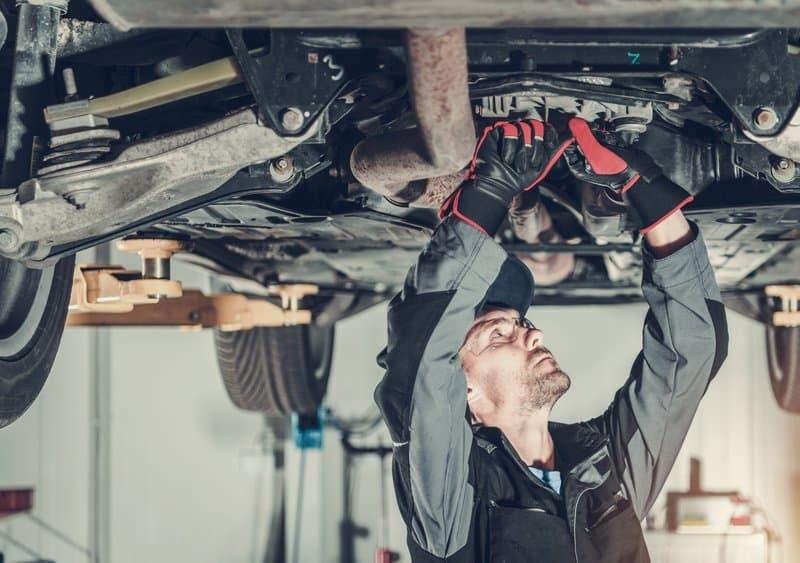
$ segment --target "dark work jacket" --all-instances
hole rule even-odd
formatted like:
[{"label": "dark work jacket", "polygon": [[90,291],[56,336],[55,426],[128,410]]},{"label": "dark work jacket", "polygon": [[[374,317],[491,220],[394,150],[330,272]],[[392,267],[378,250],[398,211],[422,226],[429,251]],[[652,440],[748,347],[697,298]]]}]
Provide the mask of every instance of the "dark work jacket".
[{"label": "dark work jacket", "polygon": [[393,474],[397,500],[408,531],[408,544],[414,562],[630,562],[649,561],[640,525],[662,487],[678,453],[703,394],[726,356],[728,340],[724,309],[701,235],[695,228],[695,240],[665,258],[656,259],[643,247],[643,294],[650,307],[644,322],[642,350],[634,361],[630,376],[601,415],[580,424],[550,425],[556,452],[556,466],[562,473],[562,495],[555,494],[530,473],[497,429],[470,427],[465,418],[466,382],[457,354],[480,305],[508,255],[493,239],[452,217],[441,223],[409,273],[402,291],[390,303],[388,344],[379,361],[387,370],[374,395],[393,440]]},{"label": "dark work jacket", "polygon": [[[631,563],[649,561],[639,521],[613,469],[608,439],[586,424],[566,425],[551,423],[550,430],[556,449],[556,467],[563,475],[560,495],[551,490],[530,472],[497,428],[480,428],[475,431],[476,445],[469,463],[475,490],[470,539],[465,547],[446,561],[545,562],[572,562],[579,561]],[[413,561],[441,561],[423,550],[410,538]]]}]

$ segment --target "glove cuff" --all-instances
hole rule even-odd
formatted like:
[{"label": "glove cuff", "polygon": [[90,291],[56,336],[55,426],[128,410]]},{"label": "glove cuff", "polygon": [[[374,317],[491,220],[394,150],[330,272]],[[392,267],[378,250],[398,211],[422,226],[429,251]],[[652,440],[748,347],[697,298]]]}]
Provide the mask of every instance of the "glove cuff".
[{"label": "glove cuff", "polygon": [[649,181],[642,177],[623,193],[623,197],[629,206],[633,208],[639,218],[641,225],[639,229],[642,234],[646,234],[694,199],[692,195],[676,184],[672,182],[662,175],[653,177]]},{"label": "glove cuff", "polygon": [[475,187],[472,181],[467,181],[457,193],[452,201],[451,213],[456,217],[490,236],[494,236],[507,215],[510,202],[504,204],[502,200]]}]

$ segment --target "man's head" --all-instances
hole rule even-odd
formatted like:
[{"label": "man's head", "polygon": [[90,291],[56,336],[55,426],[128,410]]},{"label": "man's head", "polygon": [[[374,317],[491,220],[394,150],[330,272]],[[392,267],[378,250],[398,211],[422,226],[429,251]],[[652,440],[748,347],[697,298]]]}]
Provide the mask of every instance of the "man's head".
[{"label": "man's head", "polygon": [[560,368],[549,351],[543,345],[543,333],[534,327],[515,310],[510,308],[487,307],[475,318],[459,354],[466,377],[468,390],[467,399],[470,410],[477,421],[487,425],[494,426],[503,421],[539,410],[549,411],[555,403],[570,387],[570,379]]}]

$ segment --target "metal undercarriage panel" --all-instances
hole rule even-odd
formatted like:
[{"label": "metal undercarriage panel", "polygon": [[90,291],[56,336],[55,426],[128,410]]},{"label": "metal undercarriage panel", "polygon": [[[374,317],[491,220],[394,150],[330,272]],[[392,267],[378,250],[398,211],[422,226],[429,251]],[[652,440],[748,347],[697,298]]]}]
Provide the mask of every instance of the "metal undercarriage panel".
[{"label": "metal undercarriage panel", "polygon": [[[311,282],[351,287],[355,284],[367,290],[386,291],[399,287],[416,255],[427,241],[431,229],[416,222],[369,210],[333,215],[311,215],[290,210],[273,203],[240,200],[215,203],[157,225],[158,232],[201,240],[193,250],[225,264],[227,255],[237,256],[227,261],[230,266],[262,281]],[[800,248],[800,202],[793,205],[771,205],[716,209],[689,209],[686,214],[700,226],[708,245],[711,260],[723,290],[743,291],[768,284],[800,281],[800,264],[791,265],[793,253]],[[540,288],[541,298],[588,298],[603,299],[639,296],[640,261],[634,245],[634,259],[622,278],[613,283],[597,268],[553,287]],[[774,263],[785,264],[783,268],[769,268]],[[593,250],[603,250],[598,244]]]}]

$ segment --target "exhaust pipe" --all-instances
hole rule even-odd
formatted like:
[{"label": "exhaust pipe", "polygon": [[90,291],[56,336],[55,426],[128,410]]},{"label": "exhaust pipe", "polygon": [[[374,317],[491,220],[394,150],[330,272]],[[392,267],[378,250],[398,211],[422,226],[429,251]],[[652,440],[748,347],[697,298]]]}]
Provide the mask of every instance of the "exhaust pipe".
[{"label": "exhaust pipe", "polygon": [[476,137],[468,90],[466,41],[464,29],[445,30],[410,30],[406,32],[405,44],[411,101],[418,120],[418,129],[395,132],[363,140],[354,149],[349,159],[352,175],[363,185],[398,203],[426,207],[436,207],[463,181],[463,170],[471,159]]},{"label": "exhaust pipe", "polygon": [[[564,241],[561,235],[555,231],[551,217],[545,206],[541,202],[539,191],[525,192],[515,199],[508,216],[510,225],[516,237],[530,244],[547,243],[559,243]],[[575,269],[576,265],[575,255],[571,253],[562,253],[531,252],[527,253],[517,253],[518,258],[528,267],[533,275],[537,285],[542,286],[553,286],[569,278]]]}]

